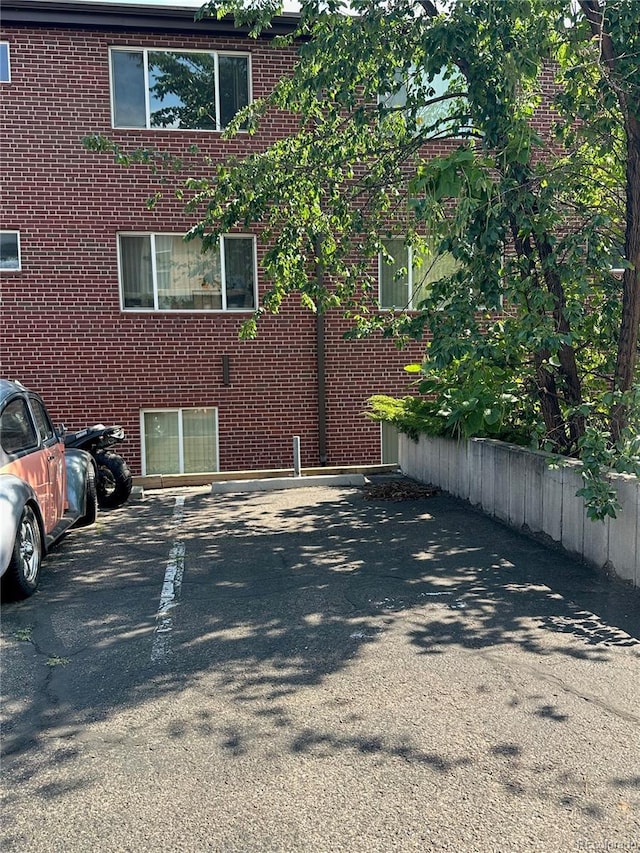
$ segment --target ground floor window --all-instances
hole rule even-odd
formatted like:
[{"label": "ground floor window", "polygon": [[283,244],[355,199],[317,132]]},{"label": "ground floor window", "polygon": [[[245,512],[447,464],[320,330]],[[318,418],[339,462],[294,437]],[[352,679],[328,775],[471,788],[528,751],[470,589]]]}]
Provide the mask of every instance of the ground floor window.
[{"label": "ground floor window", "polygon": [[213,472],[218,470],[218,431],[217,408],[194,408],[192,409],[165,409],[143,410],[141,414],[141,431],[143,439],[143,464],[142,469],[144,475]]},{"label": "ground floor window", "polygon": [[436,255],[430,251],[422,253],[407,244],[404,239],[394,238],[383,241],[386,254],[379,257],[379,292],[380,306],[385,309],[408,310],[418,310],[422,301],[429,296],[433,282],[453,274],[457,268],[457,263],[451,254]]}]

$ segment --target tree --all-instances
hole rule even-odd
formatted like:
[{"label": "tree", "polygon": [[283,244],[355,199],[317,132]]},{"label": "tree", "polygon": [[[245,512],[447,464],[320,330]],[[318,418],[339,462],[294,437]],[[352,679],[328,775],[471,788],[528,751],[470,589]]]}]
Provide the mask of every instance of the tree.
[{"label": "tree", "polygon": [[[301,44],[293,77],[281,81],[270,97],[243,110],[227,132],[246,127],[253,133],[267,110],[280,109],[299,116],[298,132],[245,159],[220,165],[212,175],[185,182],[196,222],[190,233],[210,245],[235,226],[259,228],[270,246],[263,263],[272,287],[243,334],[254,335],[261,311],[276,311],[294,291],[315,312],[339,308],[353,319],[353,335],[379,334],[426,340],[415,393],[401,403],[378,398],[371,404],[373,417],[389,417],[401,428],[504,437],[584,459],[585,496],[594,518],[616,513],[615,495],[599,475],[603,464],[634,471],[640,464],[640,391],[635,379],[640,304],[640,6],[620,0],[451,0],[439,9],[433,0],[353,0],[347,10],[341,0],[302,0],[298,29],[283,41]],[[386,238],[401,235],[421,264],[418,311],[377,312],[377,256],[390,261]],[[238,23],[264,29],[279,7],[270,0],[206,4],[200,14],[234,14]],[[555,112],[544,133],[537,128],[544,97],[552,99]],[[433,277],[434,263],[445,256],[450,261]],[[437,157],[427,144],[439,139]]]},{"label": "tree", "polygon": [[[581,0],[580,5],[593,36],[597,51],[599,78],[596,84],[609,116],[612,97],[617,101],[618,110],[613,109],[613,128],[610,121],[609,133],[617,130],[624,143],[621,160],[625,165],[624,256],[627,260],[623,277],[622,312],[613,385],[614,390],[626,392],[632,388],[637,358],[640,315],[640,66],[637,50],[640,46],[640,9],[633,5],[620,2],[608,5],[600,0]],[[616,440],[620,438],[624,429],[627,412],[624,404],[616,400],[612,410],[612,432]],[[578,89],[566,87],[573,97],[573,115],[579,112],[582,100]],[[589,124],[597,122],[599,117],[591,100],[592,114],[584,112],[579,116]],[[585,56],[590,50],[578,44],[577,57]]]}]

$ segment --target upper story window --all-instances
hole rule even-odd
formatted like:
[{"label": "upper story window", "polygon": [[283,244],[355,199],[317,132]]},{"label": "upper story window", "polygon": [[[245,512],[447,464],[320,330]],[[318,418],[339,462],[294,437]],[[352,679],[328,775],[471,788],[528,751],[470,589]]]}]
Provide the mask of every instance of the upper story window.
[{"label": "upper story window", "polygon": [[11,78],[10,73],[10,65],[9,42],[0,42],[0,83],[10,82]]},{"label": "upper story window", "polygon": [[19,231],[0,231],[0,270],[5,271],[20,271],[21,267],[20,246]]},{"label": "upper story window", "polygon": [[407,121],[411,120],[415,125],[416,130],[430,129],[429,136],[434,138],[460,134],[465,137],[472,129],[464,121],[460,126],[454,116],[466,112],[468,101],[464,94],[467,85],[459,72],[443,70],[430,81],[421,71],[414,67],[405,73],[396,72],[394,76],[396,86],[392,92],[380,97],[379,101],[385,109],[392,111],[402,110]]},{"label": "upper story window", "polygon": [[202,130],[224,130],[239,110],[247,106],[250,100],[250,56],[246,54],[234,54],[209,51],[129,49],[112,48],[110,52],[112,97],[112,119],[114,127],[125,128]]},{"label": "upper story window", "polygon": [[419,310],[421,301],[429,295],[431,284],[444,277],[453,274],[457,268],[457,263],[452,255],[424,255],[406,244],[401,237],[383,241],[387,256],[381,255],[379,261],[380,306],[387,309],[408,310]]},{"label": "upper story window", "polygon": [[206,310],[228,311],[253,309],[256,304],[256,257],[254,236],[231,235],[223,236],[217,249],[202,253],[200,240],[186,242],[181,235],[159,234],[119,234],[119,247],[121,299],[123,309],[164,311],[177,310],[199,311]]}]

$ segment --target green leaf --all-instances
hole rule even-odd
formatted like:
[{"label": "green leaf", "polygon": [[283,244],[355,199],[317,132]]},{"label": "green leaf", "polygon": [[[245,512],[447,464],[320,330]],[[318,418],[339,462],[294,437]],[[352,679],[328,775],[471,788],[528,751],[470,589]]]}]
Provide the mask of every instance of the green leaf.
[{"label": "green leaf", "polygon": [[487,424],[492,425],[498,424],[501,420],[502,416],[502,412],[500,408],[494,407],[495,408],[485,409],[484,414],[484,419]]}]

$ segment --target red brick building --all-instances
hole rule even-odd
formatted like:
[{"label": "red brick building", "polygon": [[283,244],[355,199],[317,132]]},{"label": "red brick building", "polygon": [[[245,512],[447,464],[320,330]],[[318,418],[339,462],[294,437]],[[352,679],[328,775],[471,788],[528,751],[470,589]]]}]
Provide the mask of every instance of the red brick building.
[{"label": "red brick building", "polygon": [[[290,129],[281,115],[266,122],[256,137],[241,134],[226,142],[218,132],[239,105],[267,93],[292,64],[293,54],[272,47],[270,38],[250,39],[226,21],[193,22],[194,9],[31,0],[3,0],[0,45],[2,216],[2,338],[0,342],[0,375],[18,379],[44,396],[55,419],[73,430],[97,421],[123,424],[128,437],[123,452],[135,474],[292,467],[292,436],[300,436],[303,467],[392,462],[393,446],[383,452],[382,430],[362,415],[370,394],[407,394],[406,362],[419,358],[422,347],[399,352],[389,340],[344,341],[345,320],[330,314],[320,329],[314,316],[291,299],[279,316],[264,319],[256,341],[239,341],[237,331],[267,288],[259,272],[262,247],[254,234],[231,235],[206,267],[181,238],[193,221],[169,191],[152,211],[144,203],[155,186],[148,168],[116,166],[111,156],[87,152],[80,141],[88,134],[104,134],[127,148],[153,146],[189,159],[191,145],[216,160],[263,146]],[[211,72],[210,108],[195,119],[165,123],[173,102],[156,97],[151,81],[158,81],[167,62],[188,64],[190,73]],[[292,24],[282,17],[272,31],[273,35]]]}]

